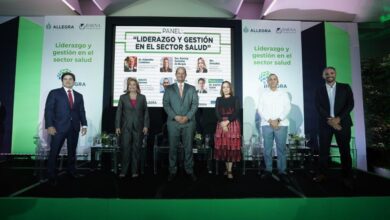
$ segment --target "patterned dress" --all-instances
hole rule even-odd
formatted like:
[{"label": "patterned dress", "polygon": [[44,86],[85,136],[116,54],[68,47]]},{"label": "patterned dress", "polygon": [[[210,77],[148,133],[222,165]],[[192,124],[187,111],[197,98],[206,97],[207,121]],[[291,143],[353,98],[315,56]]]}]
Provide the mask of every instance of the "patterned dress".
[{"label": "patterned dress", "polygon": [[[216,101],[216,106],[215,108],[218,121],[215,134],[214,141],[215,141],[214,148],[214,158],[217,160],[221,160],[225,161],[234,162],[240,161],[241,157],[241,133],[240,124],[238,120],[239,113],[240,109],[240,104],[238,98],[231,96],[228,98],[218,97]],[[220,124],[224,120],[229,120],[228,131],[224,132]]]}]

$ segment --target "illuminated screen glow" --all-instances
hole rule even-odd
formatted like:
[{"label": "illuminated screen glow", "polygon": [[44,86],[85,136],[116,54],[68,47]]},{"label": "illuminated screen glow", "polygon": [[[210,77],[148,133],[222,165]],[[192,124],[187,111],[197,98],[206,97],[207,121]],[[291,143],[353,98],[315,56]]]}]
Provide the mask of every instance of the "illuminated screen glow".
[{"label": "illuminated screen glow", "polygon": [[232,69],[231,28],[191,27],[173,27],[151,26],[116,26],[115,31],[114,62],[113,106],[117,105],[120,96],[126,89],[126,84],[128,77],[134,77],[139,81],[141,93],[146,95],[149,107],[162,107],[162,99],[164,92],[164,87],[175,82],[175,70],[181,66],[186,68],[187,74],[186,82],[204,92],[199,93],[199,107],[214,107],[216,98],[219,96],[221,83],[225,80],[231,81]]}]

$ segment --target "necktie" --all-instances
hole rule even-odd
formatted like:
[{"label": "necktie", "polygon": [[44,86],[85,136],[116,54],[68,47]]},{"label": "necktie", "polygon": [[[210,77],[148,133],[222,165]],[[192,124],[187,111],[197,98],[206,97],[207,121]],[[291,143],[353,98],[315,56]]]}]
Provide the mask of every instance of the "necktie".
[{"label": "necktie", "polygon": [[183,97],[183,85],[181,82],[179,85],[179,89],[180,97]]},{"label": "necktie", "polygon": [[68,98],[70,107],[72,110],[73,104],[73,99],[72,95],[71,90],[68,90]]}]

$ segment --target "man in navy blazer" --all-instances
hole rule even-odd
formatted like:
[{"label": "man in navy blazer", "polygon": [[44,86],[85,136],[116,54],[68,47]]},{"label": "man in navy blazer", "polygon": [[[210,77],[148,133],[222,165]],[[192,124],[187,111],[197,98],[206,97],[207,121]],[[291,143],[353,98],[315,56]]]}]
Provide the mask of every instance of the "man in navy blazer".
[{"label": "man in navy blazer", "polygon": [[320,155],[320,165],[319,173],[313,180],[316,182],[323,182],[326,178],[326,173],[328,166],[330,145],[333,135],[335,135],[336,141],[339,148],[344,183],[349,187],[351,183],[352,171],[352,161],[350,152],[351,127],[353,124],[350,114],[354,106],[354,102],[352,90],[348,84],[336,82],[336,69],[333,67],[326,67],[323,72],[323,77],[325,80],[325,84],[318,88],[316,92],[315,102],[317,110],[319,114],[319,133]]},{"label": "man in navy blazer", "polygon": [[80,129],[82,135],[85,135],[87,131],[87,122],[85,112],[83,97],[81,94],[72,89],[75,83],[75,74],[68,72],[63,74],[61,78],[63,87],[57,89],[51,90],[47,98],[45,108],[45,127],[51,137],[50,151],[48,161],[48,174],[50,182],[55,185],[56,181],[56,161],[62,146],[63,146],[65,139],[67,140],[67,151],[68,155],[67,172],[72,177],[77,177],[75,164],[76,158],[76,150]]}]

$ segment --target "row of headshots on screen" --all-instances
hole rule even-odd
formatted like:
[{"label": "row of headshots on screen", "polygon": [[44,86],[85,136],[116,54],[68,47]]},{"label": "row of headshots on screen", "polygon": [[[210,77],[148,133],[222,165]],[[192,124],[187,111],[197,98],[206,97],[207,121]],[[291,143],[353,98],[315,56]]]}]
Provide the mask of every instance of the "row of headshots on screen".
[{"label": "row of headshots on screen", "polygon": [[[207,94],[207,87],[208,87],[207,83],[206,78],[201,77],[197,79],[196,82],[188,82],[186,79],[186,82],[195,86],[197,90],[196,90],[198,94]],[[160,82],[160,93],[164,93],[167,87],[172,84],[175,83],[176,83],[176,79],[175,79],[172,77],[161,77]],[[123,91],[127,91],[127,80],[130,78],[135,78],[133,77],[126,77],[124,81],[124,84]]]},{"label": "row of headshots on screen", "polygon": [[[207,86],[206,79],[202,77],[200,78],[198,78],[195,83],[187,82],[187,83],[195,85],[197,93],[200,94],[207,94]],[[170,85],[176,82],[172,77],[162,77],[160,80],[160,93],[164,93],[166,88]]]},{"label": "row of headshots on screen", "polygon": [[[137,72],[137,65],[138,61],[137,60],[137,56],[127,56],[124,60],[124,72]],[[161,59],[161,63],[160,72],[172,72],[173,62],[173,58],[171,57],[162,57]],[[197,57],[196,69],[196,73],[207,73],[208,71],[205,60],[203,57],[199,57],[198,59]]]}]

